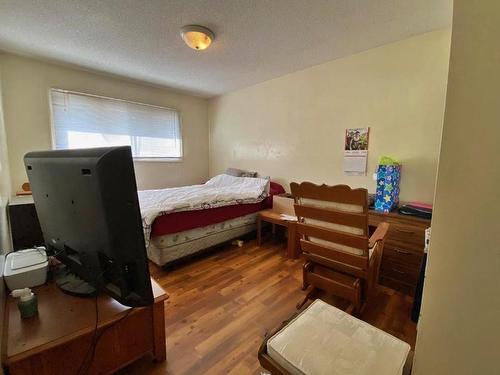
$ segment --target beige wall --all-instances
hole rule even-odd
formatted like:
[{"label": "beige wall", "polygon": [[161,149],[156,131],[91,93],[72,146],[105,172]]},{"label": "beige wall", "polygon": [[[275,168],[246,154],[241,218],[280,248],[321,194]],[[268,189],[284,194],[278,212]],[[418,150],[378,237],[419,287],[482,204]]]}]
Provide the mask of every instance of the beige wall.
[{"label": "beige wall", "polygon": [[4,100],[4,111],[8,145],[11,177],[13,191],[19,190],[21,184],[27,180],[22,159],[25,153],[31,150],[51,149],[50,120],[48,94],[49,88],[54,87],[175,108],[181,112],[184,147],[184,157],[182,162],[136,162],[135,166],[139,189],[157,188],[198,183],[206,179],[208,172],[208,151],[207,100],[129,81],[122,80],[81,70],[69,68],[7,54],[0,56],[0,68],[3,78],[2,85]]},{"label": "beige wall", "polygon": [[[2,101],[2,92],[1,87],[2,77],[0,73],[0,275],[2,274],[3,268],[3,259],[1,256],[11,250],[10,232],[8,228],[8,224],[6,208],[11,192],[9,167],[8,163],[7,146],[4,121]],[[0,282],[0,286],[4,286],[2,282]]]},{"label": "beige wall", "polygon": [[500,141],[500,51],[498,44],[500,33],[500,4],[497,0],[483,1],[455,0],[449,81],[435,201],[435,209],[432,225],[432,235],[416,349],[414,371],[415,375],[442,374],[500,374],[499,354],[500,322]]},{"label": "beige wall", "polygon": [[[210,175],[220,173],[229,166],[255,170],[287,185],[291,180],[334,184],[341,183],[366,187],[373,192],[375,184],[371,177],[380,155],[390,155],[401,159],[404,164],[400,199],[432,202],[443,117],[449,56],[450,30],[443,30],[429,33],[310,68],[212,99],[209,103],[210,138]],[[348,177],[343,175],[342,166],[345,127],[371,127],[369,151],[368,173],[366,177]]]},{"label": "beige wall", "polygon": [[[10,232],[8,227],[6,207],[10,194],[10,179],[7,156],[7,149],[3,116],[2,103],[2,97],[1,86],[2,78],[0,73],[0,280],[3,276],[5,254],[11,250],[11,245]],[[3,322],[4,318],[5,292],[5,286],[2,280],[0,283],[0,321]],[[3,331],[3,323],[0,327],[0,357],[5,346],[1,345],[4,338]],[[0,374],[3,374],[3,369],[0,367]]]}]

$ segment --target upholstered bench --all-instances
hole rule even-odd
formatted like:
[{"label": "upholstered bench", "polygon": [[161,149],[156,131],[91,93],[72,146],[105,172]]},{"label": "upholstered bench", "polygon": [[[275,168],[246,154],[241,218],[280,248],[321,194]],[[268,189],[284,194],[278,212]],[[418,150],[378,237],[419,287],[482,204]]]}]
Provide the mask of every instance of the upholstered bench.
[{"label": "upholstered bench", "polygon": [[262,366],[273,374],[314,375],[326,374],[347,375],[401,375],[410,349],[408,344],[379,329],[372,326],[318,299],[284,326],[263,343],[259,352],[259,360]]}]

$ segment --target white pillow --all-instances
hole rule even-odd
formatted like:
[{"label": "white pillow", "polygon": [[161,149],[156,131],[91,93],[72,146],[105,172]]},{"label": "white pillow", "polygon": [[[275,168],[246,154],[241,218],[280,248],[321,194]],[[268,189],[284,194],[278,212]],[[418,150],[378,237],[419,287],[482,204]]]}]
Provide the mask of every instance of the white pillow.
[{"label": "white pillow", "polygon": [[269,194],[270,184],[268,178],[246,177],[236,177],[225,174],[221,174],[215,176],[206,182],[206,185],[213,187],[235,187],[235,189],[258,189],[267,194]]}]

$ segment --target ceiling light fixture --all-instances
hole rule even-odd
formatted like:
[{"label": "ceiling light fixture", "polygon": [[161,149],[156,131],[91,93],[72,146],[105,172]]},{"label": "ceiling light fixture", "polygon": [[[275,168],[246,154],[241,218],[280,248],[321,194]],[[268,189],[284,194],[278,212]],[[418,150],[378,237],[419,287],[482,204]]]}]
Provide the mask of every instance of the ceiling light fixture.
[{"label": "ceiling light fixture", "polygon": [[213,32],[207,28],[202,26],[196,25],[188,25],[181,28],[181,36],[185,43],[191,48],[195,50],[203,50],[209,47],[213,40],[215,36]]}]

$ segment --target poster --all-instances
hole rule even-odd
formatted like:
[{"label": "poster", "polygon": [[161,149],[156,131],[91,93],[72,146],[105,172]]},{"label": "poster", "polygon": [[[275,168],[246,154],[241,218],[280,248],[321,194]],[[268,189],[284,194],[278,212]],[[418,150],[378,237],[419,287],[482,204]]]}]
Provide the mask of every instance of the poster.
[{"label": "poster", "polygon": [[366,128],[356,128],[346,129],[345,137],[344,160],[344,174],[358,176],[366,176],[369,138],[369,127]]}]

